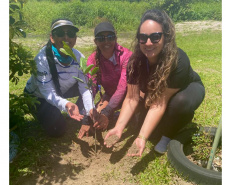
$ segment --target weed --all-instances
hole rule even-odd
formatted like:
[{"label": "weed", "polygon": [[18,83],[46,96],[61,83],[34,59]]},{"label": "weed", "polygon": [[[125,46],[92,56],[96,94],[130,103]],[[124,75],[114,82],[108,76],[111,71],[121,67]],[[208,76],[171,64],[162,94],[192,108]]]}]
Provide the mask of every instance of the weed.
[{"label": "weed", "polygon": [[209,136],[211,135],[207,132],[202,132],[192,137],[193,143],[194,144],[192,148],[193,148],[194,154],[193,152],[192,157],[194,157],[195,160],[199,160],[208,161],[211,149],[212,148],[213,136]]}]

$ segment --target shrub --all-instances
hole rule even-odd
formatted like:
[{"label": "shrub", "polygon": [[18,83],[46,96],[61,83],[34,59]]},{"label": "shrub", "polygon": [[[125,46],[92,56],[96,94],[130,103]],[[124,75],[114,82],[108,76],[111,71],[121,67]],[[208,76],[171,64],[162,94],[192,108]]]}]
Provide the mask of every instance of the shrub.
[{"label": "shrub", "polygon": [[[24,74],[35,72],[35,63],[32,56],[31,52],[27,51],[21,44],[18,44],[12,41],[15,35],[19,37],[26,37],[26,32],[21,28],[26,28],[27,26],[26,22],[23,19],[23,15],[21,9],[23,6],[24,1],[22,0],[19,1],[20,5],[18,4],[14,4],[16,3],[12,0],[9,5],[10,7],[10,24],[9,28],[10,32],[9,37],[9,73],[10,74],[9,79],[12,82],[16,84],[18,83],[20,77]],[[25,118],[23,117],[27,114],[31,113],[30,110],[31,107],[34,107],[34,104],[37,103],[36,99],[32,97],[28,96],[25,96],[23,93],[18,96],[10,93],[9,97],[10,107],[10,126],[15,125],[19,126],[24,123],[25,123]]]},{"label": "shrub", "polygon": [[[221,1],[217,1],[213,2],[214,1],[207,3],[198,2],[193,4],[191,4],[190,12],[192,12],[192,15],[191,20],[207,20],[211,19],[213,20],[217,20],[221,21],[222,19],[222,8]],[[200,8],[201,7],[203,8]]]},{"label": "shrub", "polygon": [[24,15],[29,25],[30,25],[36,30],[35,33],[49,33],[50,29],[50,25],[53,20],[57,18],[67,18],[71,20],[79,27],[88,28],[94,28],[100,21],[107,20],[112,22],[117,30],[118,31],[122,31],[133,30],[137,27],[144,12],[149,9],[158,8],[166,11],[174,21],[199,20],[203,20],[207,19],[214,20],[221,20],[221,0],[210,0],[206,1],[202,0],[154,0],[150,1],[146,0],[135,1],[125,0],[117,0],[113,1],[103,0],[82,0],[84,1],[76,0],[43,0],[39,1],[35,0],[29,0],[29,1],[24,8]]}]

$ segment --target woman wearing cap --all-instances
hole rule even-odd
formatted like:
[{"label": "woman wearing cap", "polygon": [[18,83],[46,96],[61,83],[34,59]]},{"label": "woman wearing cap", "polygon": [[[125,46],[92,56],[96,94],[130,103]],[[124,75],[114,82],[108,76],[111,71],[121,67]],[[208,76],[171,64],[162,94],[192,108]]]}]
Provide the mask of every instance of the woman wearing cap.
[{"label": "woman wearing cap", "polygon": [[[99,67],[99,71],[97,77],[94,81],[97,84],[97,88],[94,89],[94,94],[96,94],[98,89],[101,90],[98,87],[102,86],[105,92],[102,97],[101,94],[101,99],[97,106],[97,110],[101,115],[99,120],[93,125],[98,129],[106,129],[109,122],[109,118],[113,115],[114,111],[118,110],[121,106],[126,94],[126,69],[128,61],[132,53],[130,50],[121,46],[117,43],[117,39],[115,30],[113,26],[110,22],[102,22],[96,26],[94,32],[96,48],[95,52],[90,55],[87,62],[87,65],[93,64]],[[80,130],[79,134],[79,138],[83,138],[84,134],[89,135],[90,125],[83,125]]]},{"label": "woman wearing cap", "polygon": [[[93,108],[92,97],[89,91],[85,87],[86,85],[76,80],[73,76],[84,79],[84,75],[78,68],[81,57],[85,57],[79,51],[73,48],[76,42],[77,37],[76,34],[79,30],[71,21],[64,19],[60,19],[52,22],[50,38],[47,44],[43,47],[35,58],[35,60],[37,67],[37,76],[32,75],[28,81],[25,88],[25,92],[37,97],[40,104],[37,105],[37,110],[36,115],[47,134],[51,136],[61,136],[66,131],[66,122],[61,112],[62,111],[67,112],[71,118],[79,121],[84,118],[78,111],[83,109],[83,104],[81,101],[79,107],[75,104],[66,99],[77,96],[81,96],[84,103],[85,112],[88,116],[90,110]],[[74,61],[71,57],[67,56],[60,52],[60,50],[63,46],[62,40],[69,45],[76,57],[77,61]]]},{"label": "woman wearing cap", "polygon": [[[108,137],[115,135],[121,138],[123,130],[132,116],[139,102],[139,94],[140,90],[145,93],[143,121],[138,137],[135,139],[133,147],[129,151],[128,155],[133,156],[141,156],[144,149],[146,141],[149,137],[155,131],[160,140],[154,149],[157,152],[163,154],[167,149],[167,145],[177,132],[192,120],[194,115],[194,112],[199,106],[203,100],[205,95],[205,89],[199,75],[193,71],[188,57],[184,51],[177,47],[175,40],[175,30],[174,25],[169,17],[164,11],[156,10],[148,10],[143,16],[137,31],[136,37],[135,50],[129,61],[127,71],[127,94],[122,106],[121,113],[115,127],[106,134],[105,143],[110,148],[106,141]],[[136,150],[132,149],[135,145]]]}]

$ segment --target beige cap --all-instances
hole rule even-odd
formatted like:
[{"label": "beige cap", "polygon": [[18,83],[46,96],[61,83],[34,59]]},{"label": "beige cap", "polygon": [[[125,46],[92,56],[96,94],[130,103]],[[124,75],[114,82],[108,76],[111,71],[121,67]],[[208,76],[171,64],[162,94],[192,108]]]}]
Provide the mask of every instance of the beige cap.
[{"label": "beige cap", "polygon": [[69,26],[72,26],[75,30],[77,32],[80,30],[75,26],[74,25],[71,21],[65,20],[58,20],[58,21],[54,23],[51,27],[51,31],[52,31],[57,28],[63,26],[67,26],[65,25]]}]

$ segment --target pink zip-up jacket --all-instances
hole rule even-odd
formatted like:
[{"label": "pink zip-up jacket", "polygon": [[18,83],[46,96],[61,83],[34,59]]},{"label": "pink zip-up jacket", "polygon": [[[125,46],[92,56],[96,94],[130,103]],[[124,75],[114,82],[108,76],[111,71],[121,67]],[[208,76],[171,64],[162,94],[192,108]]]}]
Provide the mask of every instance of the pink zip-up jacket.
[{"label": "pink zip-up jacket", "polygon": [[[109,60],[103,57],[103,55],[100,55],[100,67],[99,65],[101,72],[101,84],[97,84],[102,86],[105,90],[105,94],[111,97],[109,103],[106,108],[114,109],[118,107],[122,102],[123,101],[126,94],[127,87],[126,72],[127,64],[129,59],[132,54],[132,52],[128,49],[121,46],[117,43],[116,44],[114,54],[115,54],[115,58],[117,62],[116,66]],[[91,64],[92,64],[96,65],[95,57],[96,53],[96,51],[89,56],[87,63],[87,66]],[[94,83],[96,83],[96,79],[95,78]],[[95,88],[94,93],[97,92]]]}]

